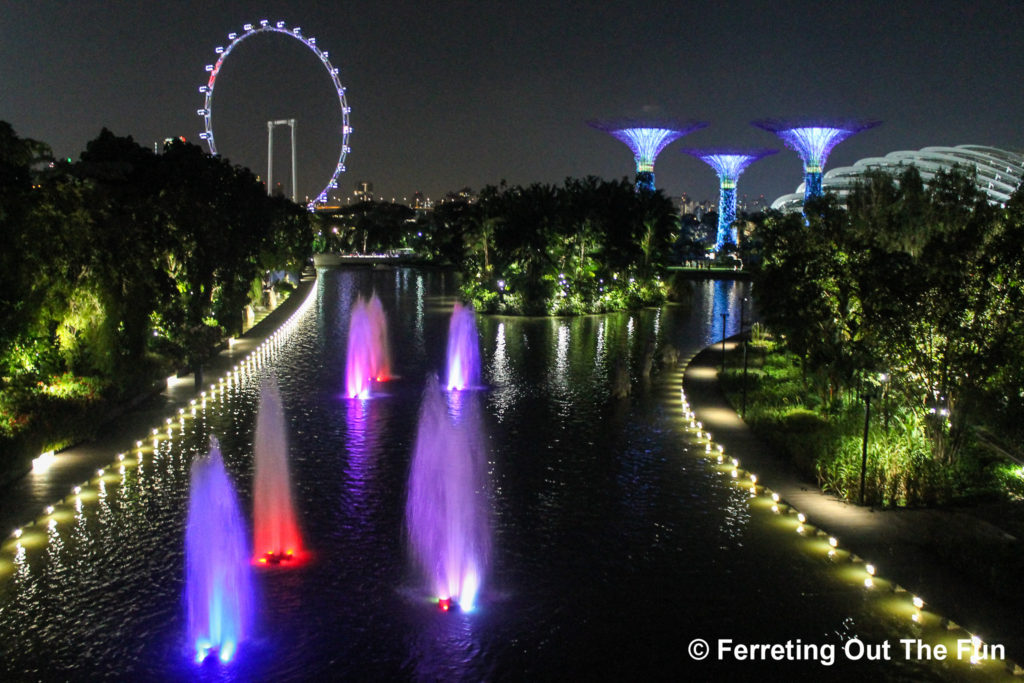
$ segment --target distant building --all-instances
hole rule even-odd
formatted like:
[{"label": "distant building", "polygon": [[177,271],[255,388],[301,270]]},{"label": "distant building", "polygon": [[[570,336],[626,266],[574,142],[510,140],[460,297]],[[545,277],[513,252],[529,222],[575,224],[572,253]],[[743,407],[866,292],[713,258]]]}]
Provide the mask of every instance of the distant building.
[{"label": "distant building", "polygon": [[419,211],[424,211],[431,208],[432,203],[421,191],[417,191],[413,194],[412,209]]},{"label": "distant building", "polygon": [[183,136],[179,136],[175,137],[169,137],[165,138],[162,144],[155,142],[153,144],[153,150],[155,154],[160,154],[168,146],[176,142],[187,143],[187,139]]},{"label": "distant building", "polygon": [[739,211],[743,213],[757,213],[764,212],[769,206],[764,194],[753,197],[747,194],[743,194],[739,199],[738,204]]},{"label": "distant building", "polygon": [[692,214],[696,203],[691,199],[687,193],[683,193],[680,198],[679,204],[681,216],[682,215]]},{"label": "distant building", "polygon": [[358,201],[373,201],[374,197],[374,192],[373,183],[368,181],[357,181],[355,184],[354,195]]},{"label": "distant building", "polygon": [[447,192],[442,200],[442,203],[460,202],[464,202],[472,204],[476,202],[477,198],[474,192],[469,187],[465,187],[457,191],[451,191]]},{"label": "distant building", "polygon": [[[914,165],[926,183],[939,172],[952,169],[955,165],[977,173],[977,187],[988,196],[989,202],[996,204],[1004,204],[1024,180],[1024,155],[992,147],[977,145],[960,145],[953,147],[927,147],[917,151],[894,151],[883,157],[871,157],[859,160],[851,166],[832,169],[823,176],[823,191],[836,193],[843,202],[867,170],[881,170],[896,173],[906,166]],[[804,187],[802,183],[794,193],[781,196],[772,203],[772,208],[788,212],[802,210]]]}]

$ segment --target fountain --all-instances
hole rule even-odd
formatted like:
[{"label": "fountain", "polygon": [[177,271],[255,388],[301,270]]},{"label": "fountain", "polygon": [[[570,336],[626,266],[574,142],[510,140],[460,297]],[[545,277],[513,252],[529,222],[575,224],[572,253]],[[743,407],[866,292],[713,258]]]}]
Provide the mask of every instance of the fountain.
[{"label": "fountain", "polygon": [[366,305],[367,314],[369,319],[374,352],[375,363],[372,374],[375,382],[385,382],[389,380],[391,371],[390,364],[390,349],[388,341],[386,319],[381,301],[377,295],[373,294]]},{"label": "fountain", "polygon": [[478,335],[474,311],[471,307],[457,302],[454,307],[450,322],[447,351],[448,370],[446,387],[449,391],[474,388],[480,386],[480,363]]},{"label": "fountain", "polygon": [[481,422],[475,397],[463,395],[458,403],[459,413],[455,421],[449,416],[447,402],[435,375],[430,375],[423,396],[409,478],[406,508],[406,524],[413,552],[428,581],[441,609],[446,611],[456,604],[464,613],[473,609],[489,559],[490,537],[486,485],[486,461]]},{"label": "fountain", "polygon": [[245,525],[234,489],[225,470],[218,441],[211,435],[209,455],[194,461],[192,465],[189,504],[185,543],[186,580],[185,599],[187,608],[189,641],[194,648],[196,661],[201,662],[214,653],[224,664],[232,660],[240,643],[252,633],[255,602]]},{"label": "fountain", "polygon": [[373,295],[369,302],[359,297],[352,306],[349,330],[346,364],[346,397],[351,398],[369,398],[370,390],[373,381],[383,382],[390,378],[390,364],[387,341],[386,322],[381,303],[377,296]]},{"label": "fountain", "polygon": [[302,549],[302,541],[292,501],[287,453],[286,425],[276,378],[272,375],[262,384],[254,447],[254,503],[253,508],[255,561],[262,565],[275,565],[297,559]]}]

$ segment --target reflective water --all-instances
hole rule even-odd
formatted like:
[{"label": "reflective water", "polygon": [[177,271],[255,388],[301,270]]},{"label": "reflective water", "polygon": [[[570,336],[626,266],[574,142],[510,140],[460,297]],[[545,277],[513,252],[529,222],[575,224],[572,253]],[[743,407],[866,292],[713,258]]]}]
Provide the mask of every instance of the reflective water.
[{"label": "reflective water", "polygon": [[[395,271],[321,272],[315,309],[262,367],[246,371],[228,393],[217,395],[152,450],[148,440],[141,465],[131,457],[25,532],[20,549],[4,551],[0,582],[0,670],[8,678],[53,678],[325,680],[639,679],[720,677],[730,666],[694,662],[686,652],[691,639],[841,644],[855,635],[870,641],[914,636],[916,626],[821,552],[808,552],[807,541],[715,467],[681,428],[678,370],[664,369],[646,383],[639,372],[649,343],[676,345],[683,357],[737,329],[744,286],[729,282],[697,283],[690,305],[568,320],[480,317],[483,423],[493,541],[487,583],[472,614],[442,613],[431,603],[404,531],[405,493],[425,375],[443,371],[455,280],[443,272]],[[184,542],[190,465],[216,433],[244,511],[252,508],[254,434],[260,382],[274,368],[288,429],[291,477],[309,561],[285,570],[257,572],[257,635],[243,644],[232,664],[192,664],[184,605]],[[377,291],[391,326],[393,379],[366,401],[345,398],[346,333],[354,299]],[[624,357],[635,381],[631,399],[608,399],[609,368]],[[871,676],[938,677],[931,669],[896,662],[863,666]],[[789,678],[834,676],[835,671],[807,662],[784,670]],[[780,665],[732,664],[739,674],[779,672]]]}]

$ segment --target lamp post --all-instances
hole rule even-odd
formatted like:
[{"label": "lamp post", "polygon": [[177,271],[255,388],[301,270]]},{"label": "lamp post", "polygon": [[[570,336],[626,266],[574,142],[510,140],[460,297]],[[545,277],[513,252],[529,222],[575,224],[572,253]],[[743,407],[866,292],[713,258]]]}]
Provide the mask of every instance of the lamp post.
[{"label": "lamp post", "polygon": [[744,331],[744,317],[745,307],[747,300],[747,296],[741,300],[740,317],[740,329],[743,345],[743,370],[742,391],[741,418],[745,420],[745,413],[747,398],[747,381],[748,361],[747,357],[748,345],[748,338]]},{"label": "lamp post", "polygon": [[722,362],[721,370],[724,375],[726,360],[726,351],[725,347],[726,333],[726,324],[728,316],[728,312],[721,312],[722,322],[722,336],[721,340],[722,348]]},{"label": "lamp post", "polygon": [[889,427],[889,414],[887,398],[887,390],[890,377],[889,373],[880,373],[878,377],[882,387],[881,396],[884,425],[885,432],[888,433]]},{"label": "lamp post", "polygon": [[867,455],[867,449],[869,432],[870,410],[871,399],[876,396],[877,388],[874,384],[867,386],[864,393],[865,405],[865,417],[862,441],[862,456],[860,478],[860,505],[864,505],[865,497],[865,482]]},{"label": "lamp post", "polygon": [[865,418],[862,443],[862,457],[860,477],[860,505],[864,506],[865,492],[865,480],[867,453],[867,446],[869,425],[870,413],[870,401],[871,397],[870,393],[865,393]]}]

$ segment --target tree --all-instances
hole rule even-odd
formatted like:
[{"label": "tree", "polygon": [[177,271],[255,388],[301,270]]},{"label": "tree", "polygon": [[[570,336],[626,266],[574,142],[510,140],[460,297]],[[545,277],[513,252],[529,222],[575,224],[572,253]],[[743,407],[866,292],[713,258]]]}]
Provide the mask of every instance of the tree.
[{"label": "tree", "polygon": [[119,137],[104,128],[98,137],[88,143],[78,162],[69,168],[70,173],[82,181],[85,194],[81,203],[88,218],[76,239],[89,247],[82,250],[90,282],[100,300],[104,314],[103,325],[107,348],[98,349],[101,356],[109,359],[110,366],[102,369],[108,374],[133,376],[145,371],[143,360],[150,337],[150,314],[173,297],[174,285],[166,270],[160,267],[162,255],[170,248],[165,215],[156,199],[165,181],[160,158],[150,150],[135,143],[131,137]]},{"label": "tree", "polygon": [[214,327],[233,332],[240,330],[242,310],[248,300],[252,281],[261,275],[259,256],[274,235],[274,202],[249,170],[232,165],[223,159],[206,155],[199,147],[182,142],[175,142],[166,147],[161,159],[166,179],[159,194],[159,206],[166,217],[170,243],[163,265],[176,283],[176,298],[161,314],[177,342],[186,352],[198,384],[201,380],[201,365],[210,349],[207,342],[216,335],[204,328]]},{"label": "tree", "polygon": [[978,410],[999,395],[1006,406],[1024,379],[1019,344],[1020,320],[1024,315],[1024,240],[1017,197],[1000,217],[977,186],[973,174],[956,169],[938,174],[926,189],[912,167],[896,175],[870,174],[848,197],[845,211],[830,197],[808,203],[804,216],[771,214],[762,229],[763,261],[755,273],[756,290],[765,322],[786,336],[789,347],[800,356],[830,405],[844,389],[857,388],[864,376],[887,370],[893,390],[913,409],[924,416],[935,457],[946,464],[957,460],[973,426],[984,421]]},{"label": "tree", "polygon": [[47,145],[34,140],[18,137],[9,123],[0,121],[0,359],[9,360],[13,347],[32,325],[46,295],[45,283],[40,283],[35,270],[43,264],[43,258],[26,258],[27,253],[36,255],[45,243],[40,241],[38,232],[39,206],[43,198],[33,187],[32,179],[33,167],[50,159],[51,154]]}]

